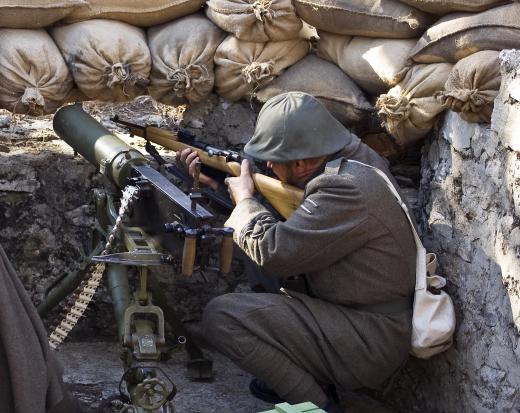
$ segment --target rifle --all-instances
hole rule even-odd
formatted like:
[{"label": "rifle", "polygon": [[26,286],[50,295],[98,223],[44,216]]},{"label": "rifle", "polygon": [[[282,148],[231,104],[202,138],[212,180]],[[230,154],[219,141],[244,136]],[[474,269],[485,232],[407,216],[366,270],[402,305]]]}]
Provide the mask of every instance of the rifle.
[{"label": "rifle", "polygon": [[[225,275],[232,270],[233,228],[212,226],[214,215],[199,203],[205,198],[199,187],[198,176],[194,177],[190,194],[186,194],[163,175],[152,167],[141,153],[112,134],[77,105],[62,107],[55,115],[53,124],[56,134],[95,166],[111,182],[106,189],[95,189],[96,220],[93,239],[95,247],[81,267],[84,271],[69,274],[50,288],[43,303],[38,308],[42,316],[77,287],[77,297],[72,307],[51,334],[49,341],[54,348],[63,341],[82,315],[93,296],[104,274],[108,284],[118,328],[118,335],[123,346],[121,358],[124,364],[124,373],[121,380],[119,398],[137,413],[154,412],[170,413],[174,411],[172,400],[176,392],[175,385],[156,363],[168,356],[171,347],[184,346],[189,353],[188,374],[191,379],[212,379],[212,364],[190,338],[154,278],[150,268],[169,265],[176,272],[190,277],[194,272],[216,271]],[[167,345],[165,335],[165,320],[173,327],[176,339],[173,345]],[[130,269],[137,269],[137,284],[132,295],[129,281]],[[83,273],[93,267],[92,273],[85,282]],[[124,381],[126,392],[121,388]]]},{"label": "rifle", "polygon": [[[187,148],[197,151],[202,164],[234,176],[239,176],[241,172],[241,156],[235,152],[211,146],[196,140],[194,136],[184,131],[177,132],[149,125],[145,126],[138,125],[121,119],[117,115],[111,120],[127,128],[131,136],[138,136],[169,149],[176,151],[181,151]],[[286,219],[300,206],[303,198],[303,190],[268,176],[253,172],[252,176],[256,188],[269,203]]]}]

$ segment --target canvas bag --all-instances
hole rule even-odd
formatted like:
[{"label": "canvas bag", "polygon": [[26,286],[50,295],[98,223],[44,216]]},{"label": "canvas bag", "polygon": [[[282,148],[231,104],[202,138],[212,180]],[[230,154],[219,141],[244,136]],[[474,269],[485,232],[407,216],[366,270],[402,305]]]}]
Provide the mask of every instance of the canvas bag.
[{"label": "canvas bag", "polygon": [[256,98],[264,103],[271,97],[290,91],[298,91],[310,94],[317,98],[338,121],[345,125],[352,125],[364,120],[372,113],[374,109],[367,100],[364,94],[354,82],[336,65],[311,54],[306,57],[288,69],[270,84],[256,93]]},{"label": "canvas bag", "polygon": [[479,12],[497,6],[506,2],[503,0],[400,0],[400,1],[423,11],[434,14],[441,15],[456,11]]},{"label": "canvas bag", "polygon": [[[452,345],[456,324],[455,309],[450,297],[443,289],[446,284],[446,279],[436,274],[437,260],[435,254],[427,254],[414,226],[407,207],[386,174],[379,169],[354,160],[347,160],[374,170],[383,179],[405,213],[413,233],[417,249],[416,256],[416,281],[414,297],[412,324],[412,346],[410,354],[418,358],[427,359],[446,350]],[[429,290],[435,290],[434,294]]]},{"label": "canvas bag", "polygon": [[400,83],[378,98],[376,106],[380,118],[386,129],[396,140],[399,145],[405,146],[422,138],[431,130],[438,115],[447,108],[434,96],[437,92],[441,91],[453,67],[449,62],[429,65],[417,65],[412,67]]},{"label": "canvas bag", "polygon": [[408,69],[408,55],[417,42],[412,39],[382,39],[362,37],[352,37],[319,31],[318,55],[335,63],[364,90],[373,95],[379,95],[398,83],[402,80]]},{"label": "canvas bag", "polygon": [[317,29],[339,34],[383,38],[418,38],[432,23],[431,16],[421,11],[395,0],[294,0],[294,6],[299,17],[306,22]]},{"label": "canvas bag", "polygon": [[39,116],[52,113],[65,102],[73,87],[73,79],[59,50],[47,32],[42,29],[35,30],[13,29],[0,29],[0,91],[0,107],[15,113],[27,114],[35,116]]},{"label": "canvas bag", "polygon": [[224,38],[225,34],[200,12],[148,30],[148,42],[152,59],[152,71],[150,77],[149,93],[156,100],[167,105],[178,105],[188,102],[192,104],[200,102],[211,93],[214,85],[214,65],[213,61],[216,49]]},{"label": "canvas bag", "polygon": [[456,62],[465,57],[482,50],[493,50],[500,51],[504,49],[520,49],[520,3],[511,3],[511,4],[494,8],[480,13],[456,13],[445,16],[428,29],[411,52],[410,56],[413,61],[419,63]]},{"label": "canvas bag", "polygon": [[225,31],[233,34],[241,40],[255,42],[280,41],[293,39],[297,37],[299,32],[302,27],[302,21],[296,14],[293,6],[291,0],[207,0],[206,16],[218,26]]},{"label": "canvas bag", "polygon": [[165,23],[200,10],[204,6],[205,0],[155,0],[151,1],[135,0],[88,0],[88,4],[73,10],[71,14],[64,19],[64,23],[74,23],[87,20],[99,18],[115,20],[142,27],[148,27]]},{"label": "canvas bag", "polygon": [[484,51],[478,52],[459,61],[452,70],[445,85],[444,90],[436,94],[437,99],[443,104],[447,105],[449,109],[459,113],[460,117],[468,122],[477,123],[490,123],[494,105],[494,101],[499,91],[501,84],[501,75],[499,57],[499,51]]},{"label": "canvas bag", "polygon": [[34,29],[42,28],[50,25],[60,20],[72,12],[75,8],[87,5],[86,0],[64,0],[60,1],[38,0],[0,0],[0,28]]},{"label": "canvas bag", "polygon": [[303,58],[308,52],[310,48],[309,42],[304,39],[298,39],[276,42],[258,43],[241,41],[234,36],[228,36],[217,49],[214,60],[216,65],[215,74],[215,83],[218,94],[228,100],[233,101],[251,97],[255,91],[271,82],[287,68]]},{"label": "canvas bag", "polygon": [[144,30],[119,21],[96,19],[51,29],[51,34],[67,63],[77,86],[88,98],[105,101],[118,102],[129,101],[140,95],[145,94],[149,81],[149,76],[151,68],[151,58]]}]

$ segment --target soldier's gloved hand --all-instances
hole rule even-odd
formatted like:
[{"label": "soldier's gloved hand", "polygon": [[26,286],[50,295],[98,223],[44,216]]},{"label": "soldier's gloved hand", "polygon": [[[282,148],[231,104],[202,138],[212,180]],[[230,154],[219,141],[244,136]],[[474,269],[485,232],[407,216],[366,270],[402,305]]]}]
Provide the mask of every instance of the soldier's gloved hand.
[{"label": "soldier's gloved hand", "polygon": [[[177,164],[183,167],[189,174],[193,178],[195,175],[195,168],[196,163],[199,158],[198,153],[190,148],[187,148],[183,150],[176,152],[176,158]],[[199,178],[199,182],[204,185],[211,187],[212,189],[217,190],[218,186],[218,182],[210,177],[200,172]]]},{"label": "soldier's gloved hand", "polygon": [[255,192],[255,188],[251,173],[250,165],[248,160],[243,160],[241,166],[241,175],[237,177],[226,178],[225,183],[228,187],[228,191],[232,200],[235,204],[239,203],[242,199],[252,198]]}]

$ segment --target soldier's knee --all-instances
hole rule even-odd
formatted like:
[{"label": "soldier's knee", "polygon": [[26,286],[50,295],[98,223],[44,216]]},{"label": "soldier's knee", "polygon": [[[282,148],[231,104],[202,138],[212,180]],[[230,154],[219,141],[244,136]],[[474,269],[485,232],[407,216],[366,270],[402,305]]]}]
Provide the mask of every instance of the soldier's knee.
[{"label": "soldier's knee", "polygon": [[232,326],[236,324],[236,320],[231,316],[230,311],[232,311],[235,300],[235,294],[226,294],[215,298],[208,303],[203,312],[203,327],[204,335],[208,341],[216,345],[218,342],[227,340],[227,336],[230,332]]}]

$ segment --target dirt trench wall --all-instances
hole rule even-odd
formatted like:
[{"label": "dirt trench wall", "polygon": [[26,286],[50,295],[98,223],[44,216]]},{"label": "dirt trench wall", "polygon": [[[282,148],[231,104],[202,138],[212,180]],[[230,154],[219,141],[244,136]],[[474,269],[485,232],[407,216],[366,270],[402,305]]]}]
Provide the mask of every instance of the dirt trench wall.
[{"label": "dirt trench wall", "polygon": [[392,403],[402,411],[441,412],[515,412],[520,410],[520,137],[520,52],[503,52],[502,60],[504,80],[500,94],[496,102],[492,125],[478,125],[466,123],[455,113],[447,114],[441,133],[424,148],[420,194],[420,203],[423,210],[422,225],[426,248],[438,254],[444,275],[449,279],[448,290],[454,300],[457,312],[457,331],[453,348],[444,354],[427,361],[411,360],[400,376],[390,396]]}]

